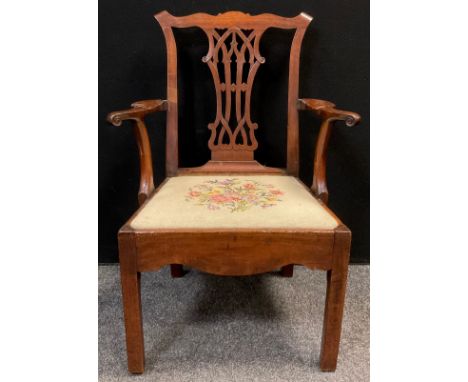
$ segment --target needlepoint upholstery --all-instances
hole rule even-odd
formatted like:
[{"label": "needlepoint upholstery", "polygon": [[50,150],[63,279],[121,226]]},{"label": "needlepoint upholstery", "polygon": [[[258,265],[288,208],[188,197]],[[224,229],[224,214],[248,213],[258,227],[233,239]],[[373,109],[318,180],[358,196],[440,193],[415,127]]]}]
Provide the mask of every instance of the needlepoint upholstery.
[{"label": "needlepoint upholstery", "polygon": [[335,219],[295,177],[278,175],[189,175],[169,178],[162,186],[140,210],[130,224],[133,229],[209,228],[214,229],[247,228],[264,229],[286,229],[291,228],[332,230],[339,224]]}]

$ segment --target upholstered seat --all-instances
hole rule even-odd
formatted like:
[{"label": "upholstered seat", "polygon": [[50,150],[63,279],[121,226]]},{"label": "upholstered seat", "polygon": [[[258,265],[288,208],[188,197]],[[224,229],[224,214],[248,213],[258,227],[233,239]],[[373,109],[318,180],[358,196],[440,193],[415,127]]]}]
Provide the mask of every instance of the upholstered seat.
[{"label": "upholstered seat", "polygon": [[152,229],[203,228],[219,229],[242,228],[267,229],[282,228],[316,229],[333,230],[339,224],[332,214],[316,199],[312,195],[304,185],[294,177],[283,175],[257,175],[253,176],[243,175],[187,175],[169,178],[139,211],[130,223],[131,228],[138,230]]}]

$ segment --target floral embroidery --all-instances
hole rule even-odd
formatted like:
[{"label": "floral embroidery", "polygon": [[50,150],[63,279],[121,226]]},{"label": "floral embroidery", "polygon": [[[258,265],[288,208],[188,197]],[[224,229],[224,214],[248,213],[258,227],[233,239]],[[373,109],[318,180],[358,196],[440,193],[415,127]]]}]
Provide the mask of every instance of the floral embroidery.
[{"label": "floral embroidery", "polygon": [[245,211],[255,206],[263,208],[268,208],[274,206],[281,201],[280,196],[285,194],[270,184],[264,184],[251,180],[243,180],[235,178],[228,178],[221,180],[209,180],[190,188],[186,195],[186,201],[194,201],[197,205],[204,206],[211,210],[217,210],[223,208],[229,209],[232,212]]}]

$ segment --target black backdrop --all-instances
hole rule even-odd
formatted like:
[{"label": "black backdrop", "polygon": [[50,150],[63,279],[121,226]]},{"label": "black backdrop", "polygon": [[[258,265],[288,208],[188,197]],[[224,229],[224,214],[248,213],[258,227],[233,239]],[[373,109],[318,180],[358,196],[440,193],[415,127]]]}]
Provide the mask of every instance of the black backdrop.
[{"label": "black backdrop", "polygon": [[[104,119],[108,112],[128,107],[134,101],[143,99],[166,98],[166,49],[162,31],[152,15],[164,9],[177,16],[200,12],[215,13],[237,10],[254,14],[269,12],[292,17],[303,11],[314,18],[305,36],[301,52],[300,97],[330,100],[342,108],[360,113],[363,121],[357,127],[348,128],[338,122],[330,140],[328,159],[328,186],[330,194],[329,205],[353,232],[352,261],[356,263],[369,263],[369,0],[331,0],[245,1],[241,0],[207,1],[159,1],[99,0],[99,262],[114,262],[118,261],[117,242],[117,231],[137,208],[138,173],[138,155],[130,123],[125,123],[119,128],[108,125]],[[209,159],[207,124],[212,121],[215,114],[214,89],[208,67],[200,61],[207,50],[206,39],[200,30],[191,29],[175,33],[179,49],[179,124],[180,166],[201,165]],[[268,30],[262,39],[260,50],[267,61],[260,67],[254,84],[252,106],[252,120],[260,125],[256,133],[260,145],[255,157],[264,165],[284,167],[286,157],[287,81],[288,51],[292,36],[288,31]],[[319,123],[311,116],[301,111],[300,118],[301,180],[311,185],[313,165],[313,151]],[[149,133],[152,143],[156,185],[164,178],[165,136],[165,113],[148,118]]]}]

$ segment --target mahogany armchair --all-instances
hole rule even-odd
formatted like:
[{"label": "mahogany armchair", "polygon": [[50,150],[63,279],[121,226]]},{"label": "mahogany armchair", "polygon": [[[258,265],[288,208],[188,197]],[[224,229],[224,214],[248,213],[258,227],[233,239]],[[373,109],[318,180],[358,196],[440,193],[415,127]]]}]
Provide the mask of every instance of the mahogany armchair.
[{"label": "mahogany armchair", "polygon": [[[198,13],[183,17],[176,17],[164,11],[155,15],[164,32],[167,48],[167,99],[139,101],[131,105],[131,109],[109,113],[108,121],[118,127],[124,120],[133,120],[140,158],[140,186],[138,196],[140,207],[119,232],[118,239],[129,372],[141,374],[144,370],[144,353],[140,289],[140,273],[170,265],[173,278],[182,276],[182,264],[216,275],[252,275],[280,269],[283,276],[292,276],[294,264],[327,271],[327,285],[320,366],[323,371],[335,371],[337,361],[348,269],[351,232],[327,206],[326,159],[327,144],[334,122],[340,120],[350,127],[360,120],[359,114],[336,109],[331,102],[298,98],[300,49],[305,31],[312,18],[304,12],[292,19],[271,14],[251,15],[239,12],[231,12],[215,15]],[[178,168],[178,123],[177,54],[173,28],[200,27],[208,38],[208,50],[202,61],[207,64],[213,76],[218,110],[213,122],[208,125],[211,135],[208,143],[212,159],[198,168]],[[257,71],[266,60],[260,53],[259,40],[268,27],[295,30],[290,53],[288,92],[287,167],[283,169],[265,167],[253,159],[258,144],[254,134],[258,126],[250,118],[250,99],[253,82]],[[312,188],[305,186],[299,179],[299,148],[298,110],[309,110],[323,121],[316,145]],[[144,120],[145,116],[156,112],[166,112],[166,180],[155,190],[150,144]]]}]

